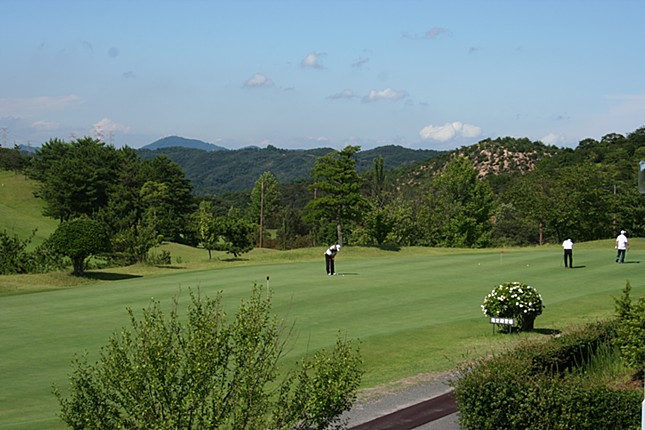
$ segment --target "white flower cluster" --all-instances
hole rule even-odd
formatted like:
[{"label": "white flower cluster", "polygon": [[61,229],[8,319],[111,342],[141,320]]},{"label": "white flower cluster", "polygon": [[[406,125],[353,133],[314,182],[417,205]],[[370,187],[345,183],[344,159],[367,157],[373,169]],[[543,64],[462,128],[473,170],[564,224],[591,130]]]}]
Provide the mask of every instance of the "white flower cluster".
[{"label": "white flower cluster", "polygon": [[511,316],[521,314],[533,314],[537,315],[541,314],[543,306],[542,297],[534,288],[528,285],[516,281],[514,282],[507,282],[496,287],[485,297],[484,302],[481,306],[482,311],[485,315],[494,316]]}]

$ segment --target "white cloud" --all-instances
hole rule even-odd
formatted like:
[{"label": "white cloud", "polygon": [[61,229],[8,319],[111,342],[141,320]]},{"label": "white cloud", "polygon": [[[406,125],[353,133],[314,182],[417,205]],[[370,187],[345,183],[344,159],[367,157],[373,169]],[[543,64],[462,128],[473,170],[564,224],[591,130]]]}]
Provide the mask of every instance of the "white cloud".
[{"label": "white cloud", "polygon": [[546,145],[560,145],[566,143],[566,139],[562,135],[553,133],[549,133],[541,139],[539,140]]},{"label": "white cloud", "polygon": [[479,136],[481,133],[481,128],[470,124],[465,124],[456,120],[455,122],[447,123],[442,126],[426,125],[419,133],[422,140],[434,140],[444,142],[457,138],[473,138]]},{"label": "white cloud", "polygon": [[252,77],[245,81],[243,86],[247,88],[266,88],[271,87],[274,85],[273,81],[263,74],[259,73],[255,73]]},{"label": "white cloud", "polygon": [[37,112],[61,110],[82,103],[82,99],[75,95],[68,95],[64,96],[59,96],[55,97],[45,96],[29,98],[0,98],[0,115],[17,116],[29,116]]},{"label": "white cloud", "polygon": [[110,134],[118,132],[127,133],[130,131],[130,127],[125,126],[117,123],[107,118],[104,118],[99,121],[93,125],[93,131],[97,138],[101,139]]},{"label": "white cloud", "polygon": [[371,102],[381,100],[391,100],[396,101],[407,97],[408,93],[404,91],[396,91],[390,88],[387,88],[379,91],[375,90],[371,90],[369,94],[363,98],[363,102]]},{"label": "white cloud", "polygon": [[328,98],[331,99],[350,99],[358,97],[359,96],[355,95],[353,91],[349,89],[346,89],[340,92],[329,96]]},{"label": "white cloud", "polygon": [[301,66],[307,68],[311,68],[322,69],[326,68],[320,63],[321,58],[326,55],[323,53],[318,53],[312,52],[307,55],[301,62]]},{"label": "white cloud", "polygon": [[34,121],[29,127],[35,130],[40,131],[54,131],[59,129],[60,128],[60,124],[54,122],[44,121]]}]

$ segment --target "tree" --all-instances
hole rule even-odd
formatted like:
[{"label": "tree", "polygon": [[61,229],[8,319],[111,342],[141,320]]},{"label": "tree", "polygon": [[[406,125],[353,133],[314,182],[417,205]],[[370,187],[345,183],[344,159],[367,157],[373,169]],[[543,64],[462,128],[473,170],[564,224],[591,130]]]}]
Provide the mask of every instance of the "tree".
[{"label": "tree", "polygon": [[0,275],[5,275],[15,273],[25,273],[27,264],[28,256],[27,247],[31,242],[32,238],[35,236],[36,230],[33,230],[29,237],[23,240],[16,235],[11,236],[5,231],[0,231]]},{"label": "tree", "polygon": [[255,243],[255,235],[257,231],[256,225],[252,222],[244,218],[239,210],[235,208],[231,208],[226,216],[217,218],[215,228],[219,233],[219,239],[215,248],[233,254],[235,258],[242,254],[251,251]]},{"label": "tree", "polygon": [[365,232],[371,242],[380,245],[384,244],[387,239],[388,235],[392,232],[395,222],[391,216],[390,212],[386,207],[388,193],[386,193],[385,181],[384,160],[381,155],[373,160],[373,169],[371,173],[365,175],[366,181],[369,187],[369,209],[366,210],[362,221]]},{"label": "tree", "polygon": [[[145,209],[143,216],[147,224],[151,225],[157,234],[163,238],[168,231],[165,226],[172,223],[173,219],[172,197],[170,193],[168,184],[149,180],[143,184],[140,190],[139,197]],[[168,240],[173,240],[169,236]]]},{"label": "tree", "polygon": [[301,211],[298,211],[289,206],[283,206],[278,215],[280,225],[277,231],[277,238],[280,249],[291,249],[301,247],[307,247],[311,245],[308,227],[303,221]]},{"label": "tree", "polygon": [[386,180],[384,166],[384,160],[381,155],[373,160],[373,169],[369,183],[370,185],[370,196],[373,202],[381,209],[386,204]]},{"label": "tree", "polygon": [[407,199],[400,195],[386,205],[385,209],[387,213],[386,219],[390,221],[392,228],[387,236],[387,240],[401,246],[412,246],[423,245],[422,224],[420,218],[421,212],[419,199]]},{"label": "tree", "polygon": [[343,222],[355,220],[359,218],[367,204],[360,192],[361,181],[355,167],[355,154],[360,150],[360,146],[348,146],[339,152],[333,152],[317,159],[311,172],[314,182],[309,188],[316,193],[316,197],[308,203],[309,217],[313,220],[334,222],[336,224],[337,240],[339,244],[343,244]]},{"label": "tree", "polygon": [[274,175],[270,172],[264,172],[256,182],[251,192],[251,196],[250,210],[253,217],[259,221],[260,230],[259,235],[259,247],[263,248],[263,237],[265,225],[271,225],[271,222],[265,223],[265,221],[277,220],[277,215],[280,199],[280,193],[278,189],[278,182]]},{"label": "tree", "polygon": [[641,296],[634,302],[632,302],[631,293],[631,283],[627,281],[622,297],[615,299],[615,311],[617,319],[616,335],[616,343],[620,349],[623,358],[629,366],[642,373],[645,368],[645,297]]},{"label": "tree", "polygon": [[525,225],[543,226],[544,236],[548,239],[561,243],[565,238],[571,238],[575,241],[593,240],[610,236],[613,212],[612,203],[614,199],[612,182],[609,176],[600,167],[593,164],[579,164],[550,171],[538,170],[518,179],[502,196],[503,201],[512,204],[514,208],[530,220]]},{"label": "tree", "polygon": [[221,429],[326,429],[339,424],[342,412],[349,409],[355,398],[362,374],[360,354],[357,347],[339,337],[332,352],[321,351],[297,365],[297,369],[280,382],[278,369],[288,338],[285,324],[271,314],[271,294],[256,285],[249,300],[243,301],[236,316],[229,322],[222,306],[221,293],[212,299],[190,292],[191,300],[185,317],[181,317],[176,297],[169,316],[164,314],[158,301],[154,301],[145,309],[140,319],[129,309],[131,328],[113,334],[107,346],[101,349],[100,358],[95,364],[89,363],[86,356],[73,360],[69,394],[66,398],[59,388],[53,390],[61,405],[61,418],[69,427],[77,429]]},{"label": "tree", "polygon": [[42,148],[36,151],[36,155],[28,172],[30,177],[41,182],[36,195],[45,201],[43,213],[47,216],[63,221],[82,216],[92,217],[102,208],[108,205],[109,191],[112,185],[116,183],[120,160],[117,150],[101,141],[86,137],[68,143],[58,140],[52,140],[44,144]]},{"label": "tree", "polygon": [[434,245],[450,247],[480,247],[487,246],[490,242],[492,226],[491,219],[493,212],[493,193],[487,183],[479,179],[477,172],[466,158],[458,156],[452,159],[446,166],[444,171],[432,180],[424,212],[428,225],[428,241],[430,245]]},{"label": "tree", "polygon": [[155,205],[157,227],[158,231],[167,240],[183,243],[190,243],[194,232],[190,231],[190,219],[197,208],[191,189],[191,184],[178,164],[173,162],[166,156],[159,156],[151,160],[143,162],[142,174],[146,182],[152,184],[144,194],[149,194],[148,209]]},{"label": "tree", "polygon": [[12,149],[0,147],[0,169],[11,170],[17,172],[22,172],[27,166],[29,162],[29,157],[22,154],[18,146]]},{"label": "tree", "polygon": [[147,260],[150,249],[160,244],[161,240],[152,224],[145,220],[140,219],[130,226],[120,230],[112,236],[112,252],[123,259],[121,260],[129,263],[142,263]]},{"label": "tree", "polygon": [[217,249],[217,245],[219,241],[219,230],[213,212],[213,204],[209,201],[205,200],[200,203],[198,212],[196,214],[197,232],[199,241],[203,248],[207,249],[209,256],[209,261],[212,257],[212,250]]},{"label": "tree", "polygon": [[103,226],[99,222],[86,218],[78,218],[62,222],[47,240],[52,249],[70,258],[73,263],[73,275],[78,276],[83,275],[85,268],[85,260],[89,257],[96,254],[110,249],[110,241]]},{"label": "tree", "polygon": [[366,213],[364,219],[364,227],[368,236],[375,241],[377,245],[383,245],[394,228],[394,222],[390,215],[389,211],[385,208],[378,207],[374,203]]}]

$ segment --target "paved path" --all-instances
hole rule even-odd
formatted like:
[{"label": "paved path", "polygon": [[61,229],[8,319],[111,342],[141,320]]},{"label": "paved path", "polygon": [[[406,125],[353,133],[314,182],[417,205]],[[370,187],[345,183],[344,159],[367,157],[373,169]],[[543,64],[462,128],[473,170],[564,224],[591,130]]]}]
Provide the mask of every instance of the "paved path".
[{"label": "paved path", "polygon": [[349,421],[349,430],[460,430],[453,393],[448,383],[451,375],[440,375],[429,381],[423,382],[404,388],[387,392],[379,397],[357,402],[352,410],[344,415]]}]

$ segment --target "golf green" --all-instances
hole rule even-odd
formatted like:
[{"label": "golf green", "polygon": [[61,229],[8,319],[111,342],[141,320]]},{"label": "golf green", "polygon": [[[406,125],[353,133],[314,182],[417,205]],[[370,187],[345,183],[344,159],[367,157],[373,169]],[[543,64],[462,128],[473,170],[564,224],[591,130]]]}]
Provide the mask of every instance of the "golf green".
[{"label": "golf green", "polygon": [[[614,298],[619,296],[627,281],[631,282],[634,298],[645,294],[644,263],[641,242],[634,240],[626,264],[615,264],[611,241],[583,244],[574,251],[574,269],[564,269],[560,247],[499,250],[441,250],[418,248],[397,251],[365,252],[362,248],[344,247],[336,262],[337,276],[326,276],[321,252],[320,259],[191,271],[178,269],[171,275],[136,277],[65,289],[0,297],[0,376],[0,429],[59,429],[64,427],[57,417],[58,403],[51,393],[52,383],[65,389],[73,356],[87,351],[93,361],[112,333],[129,324],[126,308],[131,307],[137,315],[154,298],[170,309],[172,297],[179,296],[180,305],[189,302],[188,290],[199,288],[202,294],[213,295],[222,290],[224,305],[233,314],[242,299],[247,298],[254,283],[269,287],[273,292],[273,312],[295,325],[295,334],[289,345],[285,362],[286,367],[307,353],[332,346],[338,333],[351,339],[359,339],[366,369],[363,386],[370,387],[429,372],[448,370],[467,358],[488,353],[520,339],[541,336],[613,314]],[[533,286],[542,294],[546,309],[537,319],[535,332],[511,336],[495,333],[480,309],[484,296],[496,285],[506,281],[519,281]]]}]

